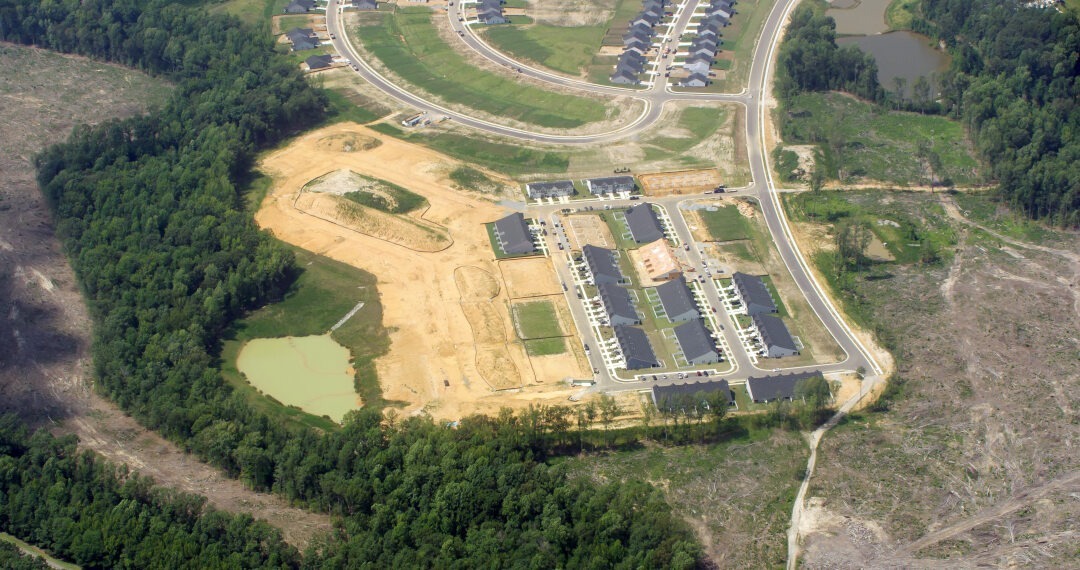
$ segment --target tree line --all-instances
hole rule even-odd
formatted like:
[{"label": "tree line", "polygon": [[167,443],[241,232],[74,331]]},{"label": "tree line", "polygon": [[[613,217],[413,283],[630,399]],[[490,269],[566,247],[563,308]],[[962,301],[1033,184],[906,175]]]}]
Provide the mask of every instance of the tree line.
[{"label": "tree line", "polygon": [[[576,483],[543,461],[545,455],[519,419],[469,418],[454,430],[421,417],[387,423],[377,410],[354,413],[339,430],[329,433],[283,426],[253,409],[222,380],[216,367],[223,331],[246,311],[280,297],[297,274],[291,253],[256,227],[239,194],[256,152],[325,119],[327,100],[276,50],[266,30],[252,30],[231,17],[214,16],[163,0],[0,0],[0,39],[121,63],[166,78],[177,85],[169,102],[144,116],[76,129],[66,143],[48,149],[37,158],[38,180],[54,212],[58,230],[94,317],[93,362],[98,387],[141,422],[255,489],[277,492],[294,503],[342,517],[337,533],[299,562],[314,568],[389,567],[696,567],[702,555],[693,535],[649,485]],[[26,518],[0,520],[5,527],[40,544],[80,550],[77,540],[115,541],[137,530],[121,525],[67,528],[65,537],[33,534],[38,521],[77,514],[63,502],[82,505],[89,496],[73,499],[58,485],[59,503],[26,504]],[[225,534],[218,526],[205,533],[230,539],[231,548],[246,556],[255,537]],[[72,454],[57,444],[38,453],[43,472]],[[108,566],[114,562],[88,546],[74,558]],[[126,498],[117,494],[102,504],[123,510]]]}]

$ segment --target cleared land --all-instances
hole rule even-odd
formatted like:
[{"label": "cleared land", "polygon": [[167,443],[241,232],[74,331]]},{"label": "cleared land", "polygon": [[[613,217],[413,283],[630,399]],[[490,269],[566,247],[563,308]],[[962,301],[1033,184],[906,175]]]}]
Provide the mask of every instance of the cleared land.
[{"label": "cleared land", "polygon": [[315,532],[330,530],[329,518],[289,507],[278,497],[251,492],[243,484],[202,463],[142,426],[93,391],[90,366],[90,321],[73,273],[54,234],[51,217],[35,182],[30,157],[44,146],[61,141],[77,122],[135,115],[151,104],[161,104],[171,89],[166,84],[122,67],[8,44],[0,44],[0,54],[9,68],[0,79],[0,123],[6,136],[0,138],[0,299],[5,317],[0,320],[0,411],[17,413],[33,425],[51,425],[55,431],[78,435],[81,444],[114,462],[126,464],[162,485],[205,496],[213,506],[228,511],[248,513],[280,527],[288,541],[304,546]]},{"label": "cleared land", "polygon": [[[382,325],[391,333],[388,353],[373,360],[384,398],[402,403],[405,414],[424,410],[439,418],[456,419],[471,413],[496,413],[501,406],[522,407],[532,403],[563,403],[570,393],[562,378],[582,375],[582,367],[574,354],[543,357],[558,360],[536,367],[516,337],[509,310],[510,297],[492,255],[483,224],[506,214],[504,210],[482,195],[453,189],[449,174],[461,165],[449,157],[386,137],[357,125],[339,124],[303,135],[290,145],[263,158],[260,168],[275,181],[255,220],[283,240],[375,274],[383,313]],[[297,192],[313,178],[343,168],[398,185],[424,197],[430,204],[424,219],[444,227],[454,243],[440,252],[419,251],[308,216],[292,206]],[[364,152],[328,152],[319,148],[320,140],[349,132],[382,140],[382,145]],[[524,387],[516,393],[497,393],[493,390]]]},{"label": "cleared land", "polygon": [[639,176],[642,193],[647,196],[661,196],[685,194],[699,194],[706,190],[711,190],[723,181],[720,172],[714,169],[704,169],[700,170],[692,170],[644,174]]},{"label": "cleared land", "polygon": [[561,294],[561,288],[549,258],[534,257],[524,259],[499,261],[498,265],[510,299],[516,299]]},{"label": "cleared land", "polygon": [[[955,567],[989,566],[1076,567],[1080,562],[1074,531],[1080,511],[1080,460],[1071,445],[1080,435],[1077,411],[1080,401],[1080,271],[1080,235],[1031,228],[1051,234],[1044,243],[1026,243],[1002,234],[994,235],[964,220],[961,212],[939,196],[911,193],[847,192],[843,197],[868,213],[883,218],[910,217],[920,222],[920,231],[956,234],[955,252],[934,263],[891,263],[854,281],[852,293],[840,295],[849,314],[862,315],[900,358],[893,388],[875,413],[850,418],[823,440],[809,495],[816,507],[804,546],[806,567],[856,566]],[[800,240],[813,243],[819,223],[797,223]],[[997,210],[991,203],[969,210],[974,217]],[[993,217],[974,220],[984,227],[993,227]]]},{"label": "cleared land", "polygon": [[584,456],[567,460],[566,464],[573,474],[603,482],[645,480],[663,491],[674,512],[684,518],[694,529],[715,568],[774,568],[782,565],[786,557],[785,532],[801,471],[805,466],[808,453],[802,439],[796,433],[776,431],[755,431],[744,433],[727,443],[703,446],[664,447],[647,441],[642,449]]},{"label": "cleared land", "polygon": [[852,183],[868,184],[872,183],[895,184],[906,186],[927,186],[932,179],[928,161],[920,158],[919,145],[925,145],[941,159],[941,170],[933,174],[939,179],[960,185],[978,182],[978,163],[968,142],[961,123],[943,117],[882,110],[850,96],[837,93],[798,95],[783,112],[785,141],[793,143],[819,143],[823,158],[820,165],[829,175],[843,184]]},{"label": "cleared land", "polygon": [[585,244],[611,249],[616,246],[616,242],[608,225],[600,218],[599,214],[578,214],[564,217],[565,225],[568,231],[567,236],[570,241],[570,249],[580,251]]},{"label": "cleared land", "polygon": [[510,78],[472,65],[442,39],[432,21],[435,16],[429,8],[399,8],[395,13],[364,14],[354,38],[399,77],[447,102],[481,110],[487,113],[545,127],[568,129],[603,120],[609,116],[604,104],[589,98],[566,95],[515,81]]}]

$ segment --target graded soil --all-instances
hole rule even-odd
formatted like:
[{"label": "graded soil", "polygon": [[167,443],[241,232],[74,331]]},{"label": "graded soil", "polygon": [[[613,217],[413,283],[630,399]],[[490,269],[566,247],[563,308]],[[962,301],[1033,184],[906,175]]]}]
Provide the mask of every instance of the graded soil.
[{"label": "graded soil", "polygon": [[[510,300],[516,295],[546,294],[556,287],[548,259],[496,262],[484,225],[509,213],[482,194],[455,189],[447,174],[462,164],[444,155],[382,135],[359,125],[344,123],[307,133],[286,147],[264,157],[259,167],[274,179],[273,187],[256,215],[256,222],[284,241],[375,274],[378,279],[378,288],[391,341],[389,352],[374,361],[385,399],[404,402],[404,413],[426,412],[439,419],[455,419],[474,413],[495,413],[502,407],[521,408],[533,403],[565,403],[572,392],[563,379],[582,376],[586,370],[574,353],[542,357],[535,366],[516,336],[509,310]],[[294,205],[298,194],[309,181],[340,168],[391,182],[425,197],[431,205],[423,214],[424,221],[444,228],[452,243],[441,251],[425,251],[406,240],[396,243],[306,214]],[[368,150],[334,151],[330,142],[344,137],[360,137],[381,142]],[[571,347],[581,341],[567,340]]]}]

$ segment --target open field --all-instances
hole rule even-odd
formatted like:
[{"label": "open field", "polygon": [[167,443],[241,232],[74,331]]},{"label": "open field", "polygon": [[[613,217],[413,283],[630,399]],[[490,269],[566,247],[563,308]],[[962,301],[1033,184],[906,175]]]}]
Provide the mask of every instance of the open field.
[{"label": "open field", "polygon": [[[886,345],[899,356],[892,388],[873,413],[853,416],[824,437],[808,497],[812,505],[804,540],[805,567],[822,568],[842,563],[850,566],[957,567],[1076,567],[1080,562],[1074,524],[1080,514],[1080,461],[1073,447],[1080,434],[1077,411],[1080,398],[1080,270],[1080,235],[1043,229],[1050,235],[1045,246],[996,236],[968,223],[949,197],[914,193],[848,192],[844,198],[872,216],[892,219],[902,214],[920,222],[920,232],[957,234],[955,253],[935,263],[890,263],[887,270],[858,275],[850,291],[839,294],[848,312],[865,315]],[[799,242],[815,242],[821,223],[796,223]]]},{"label": "open field", "polygon": [[0,294],[5,316],[0,322],[0,411],[17,413],[33,426],[50,425],[55,432],[79,436],[81,445],[116,463],[122,463],[162,485],[205,496],[218,509],[251,514],[281,528],[287,541],[303,546],[315,532],[330,530],[329,518],[289,506],[281,498],[252,492],[240,482],[228,478],[144,427],[94,391],[90,357],[91,323],[74,275],[55,236],[51,217],[35,182],[31,156],[45,146],[63,140],[75,124],[135,115],[151,104],[162,104],[171,90],[168,85],[132,70],[91,60],[2,43],[0,53],[10,67],[0,79],[0,123],[6,136],[0,138]]},{"label": "open field", "polygon": [[781,111],[785,142],[794,144],[819,143],[823,158],[821,165],[831,178],[839,179],[841,183],[875,183],[920,186],[929,185],[930,173],[924,161],[919,158],[919,145],[926,145],[941,158],[942,172],[935,173],[938,179],[961,185],[978,182],[978,163],[968,142],[961,123],[943,117],[904,112],[886,111],[847,95],[837,93],[797,95],[790,106]]},{"label": "open field", "polygon": [[[495,413],[501,406],[520,407],[533,403],[564,402],[570,393],[562,378],[582,375],[582,366],[574,354],[544,357],[558,362],[534,367],[523,345],[517,342],[508,304],[512,300],[491,252],[483,224],[506,213],[486,196],[453,189],[448,174],[461,165],[449,157],[386,137],[358,125],[338,124],[303,135],[290,145],[264,157],[259,168],[274,178],[274,184],[255,219],[282,240],[375,274],[383,313],[382,324],[390,333],[389,351],[373,361],[385,399],[402,403],[405,414],[424,410],[439,418],[455,419],[471,413]],[[305,215],[292,205],[297,193],[307,182],[325,173],[342,168],[396,184],[424,197],[430,204],[424,219],[444,227],[454,243],[438,253],[419,251]],[[364,152],[328,152],[319,148],[321,139],[351,133],[382,140],[381,145]],[[523,388],[515,393],[494,392],[508,388]]]},{"label": "open field", "polygon": [[607,119],[611,116],[603,103],[593,99],[562,94],[513,80],[507,76],[473,66],[442,39],[432,21],[435,16],[428,8],[400,8],[395,13],[364,14],[354,39],[402,79],[449,103],[461,105],[498,116],[544,127],[568,129]]},{"label": "open field", "polygon": [[587,78],[590,67],[602,65],[602,59],[598,55],[610,30],[625,29],[627,21],[641,5],[634,0],[599,0],[577,1],[527,1],[526,12],[533,20],[530,24],[483,28],[484,39],[497,49],[521,61],[535,63],[557,72]]},{"label": "open field", "polygon": [[644,480],[661,489],[674,512],[691,524],[714,568],[773,568],[782,566],[786,556],[786,529],[797,487],[808,453],[802,439],[796,433],[777,431],[753,431],[721,444],[668,447],[649,442],[639,449],[601,454],[590,454],[564,460],[572,474],[600,481],[625,481]]},{"label": "open field", "polygon": [[611,249],[616,248],[616,242],[608,225],[600,218],[599,214],[578,214],[564,217],[567,233],[570,243],[570,250],[581,250],[585,244]]},{"label": "open field", "polygon": [[742,240],[750,237],[747,218],[733,205],[718,207],[713,211],[706,209],[696,211],[698,217],[705,226],[706,230],[713,240],[720,241]]}]

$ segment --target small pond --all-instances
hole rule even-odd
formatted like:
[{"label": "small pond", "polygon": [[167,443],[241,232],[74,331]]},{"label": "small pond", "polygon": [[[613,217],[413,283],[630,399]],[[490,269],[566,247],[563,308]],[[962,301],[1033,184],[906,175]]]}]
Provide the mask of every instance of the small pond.
[{"label": "small pond", "polygon": [[885,16],[891,0],[834,0],[825,14],[836,20],[836,30],[838,35],[866,35],[879,34],[888,31]]},{"label": "small pond", "polygon": [[350,364],[350,355],[347,349],[333,340],[329,335],[248,340],[237,357],[237,367],[250,383],[262,392],[286,405],[294,405],[311,414],[318,416],[325,415],[340,423],[346,412],[360,408],[360,400],[354,389],[354,371]]},{"label": "small pond", "polygon": [[908,31],[899,31],[876,35],[847,37],[836,40],[839,45],[853,44],[874,57],[878,67],[878,77],[880,85],[887,91],[895,91],[895,77],[901,77],[906,81],[905,94],[910,97],[912,93],[912,87],[920,76],[930,77],[933,73],[943,71],[948,66],[949,60],[947,55],[933,47],[928,37]]}]

